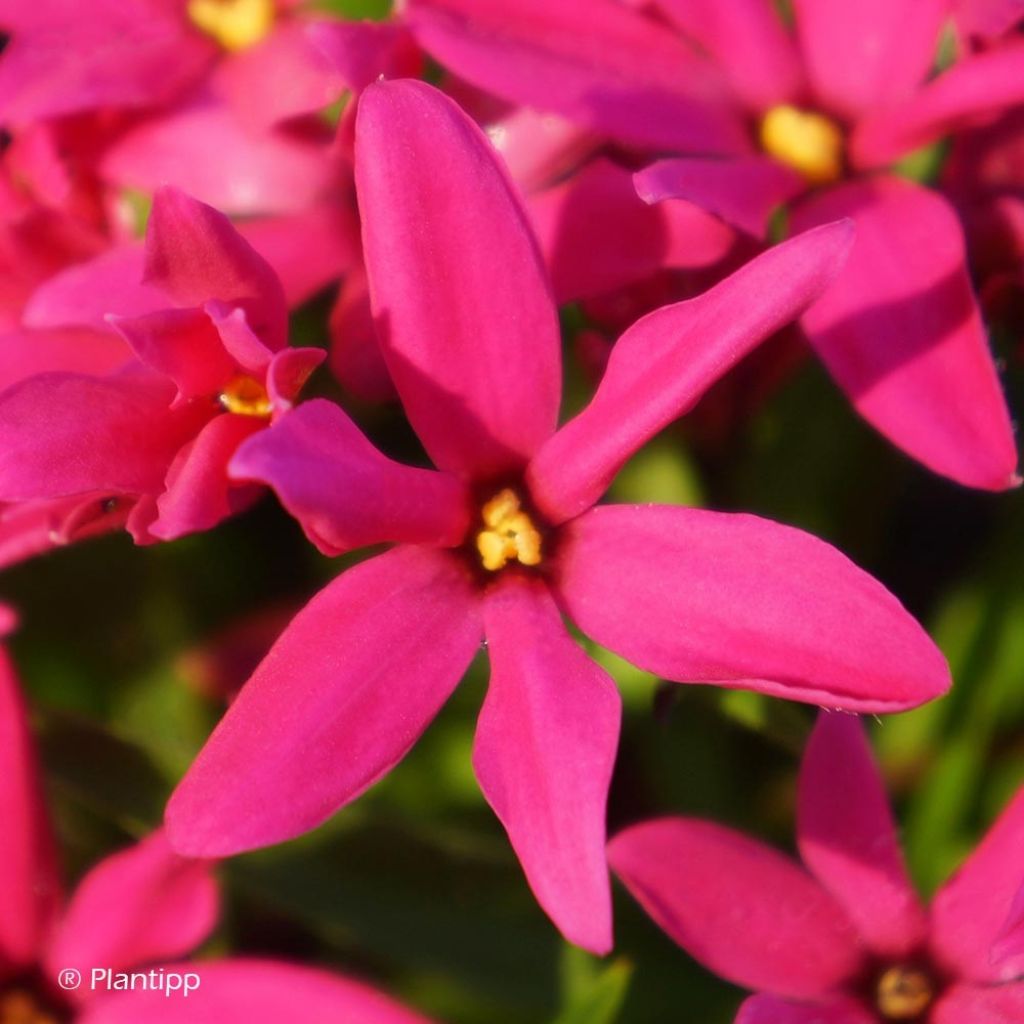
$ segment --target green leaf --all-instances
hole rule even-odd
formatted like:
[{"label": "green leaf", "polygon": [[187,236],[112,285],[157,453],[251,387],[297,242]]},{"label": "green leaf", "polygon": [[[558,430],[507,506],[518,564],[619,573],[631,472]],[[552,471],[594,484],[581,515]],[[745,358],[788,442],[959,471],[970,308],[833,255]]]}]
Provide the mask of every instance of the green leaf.
[{"label": "green leaf", "polygon": [[604,967],[600,961],[581,950],[566,946],[562,968],[565,1004],[553,1024],[611,1024],[618,1019],[626,997],[634,969],[630,960],[620,957]]}]

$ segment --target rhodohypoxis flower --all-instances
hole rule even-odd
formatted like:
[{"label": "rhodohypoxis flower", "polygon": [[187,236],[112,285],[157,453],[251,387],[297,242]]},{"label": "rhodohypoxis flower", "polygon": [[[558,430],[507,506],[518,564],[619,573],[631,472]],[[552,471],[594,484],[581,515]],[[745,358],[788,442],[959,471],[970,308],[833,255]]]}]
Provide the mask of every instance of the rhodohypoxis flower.
[{"label": "rhodohypoxis flower", "polygon": [[1024,101],[1024,46],[1019,41],[962,60],[927,84],[948,0],[874,0],[846,5],[827,0],[795,0],[795,33],[788,30],[771,0],[658,0],[659,19],[615,0],[570,0],[555,6],[535,0],[408,0],[405,15],[421,45],[457,74],[508,99],[561,113],[592,129],[650,152],[688,154],[646,169],[637,178],[639,192],[651,202],[675,196],[701,204],[746,230],[760,234],[778,203],[790,202],[790,226],[797,231],[847,215],[858,222],[857,240],[843,274],[801,321],[810,343],[861,414],[896,445],[932,469],[970,486],[1000,490],[1015,483],[1016,451],[1011,424],[966,268],[962,232],[954,211],[940,194],[885,170],[896,159],[977,119]]},{"label": "rhodohypoxis flower", "polygon": [[[144,286],[125,292],[119,286],[122,276],[116,264],[104,290],[86,297],[85,308],[106,308],[106,323],[123,338],[123,357],[109,373],[83,372],[80,350],[71,347],[75,337],[43,335],[42,352],[56,351],[75,364],[25,376],[21,361],[37,359],[31,336],[12,336],[4,351],[23,377],[0,395],[0,445],[6,454],[0,472],[0,500],[11,503],[93,501],[108,512],[111,504],[120,507],[136,540],[167,539],[212,526],[247,502],[254,492],[229,482],[225,467],[239,444],[288,409],[309,372],[324,358],[322,350],[287,347],[287,312],[281,286],[268,264],[243,240],[220,213],[169,187],[157,195],[147,231]],[[78,342],[87,352],[99,347],[108,358],[109,337],[95,333]],[[89,285],[102,288],[103,276],[91,275]]]},{"label": "rhodohypoxis flower", "polygon": [[698,819],[666,818],[634,825],[617,835],[608,846],[613,869],[656,922],[695,958],[733,983],[759,991],[740,1008],[736,1024],[881,1024],[898,1020],[926,1024],[1014,1024],[1024,1018],[1024,949],[992,955],[1024,872],[1024,790],[1019,792],[962,867],[936,894],[928,911],[923,908],[908,879],[881,777],[858,719],[823,712],[805,750],[799,778],[797,841],[803,864],[733,830]]},{"label": "rhodohypoxis flower", "polygon": [[[90,870],[65,902],[61,894],[53,840],[40,791],[32,745],[13,668],[5,652],[0,649],[0,893],[0,1019],[7,1024],[54,1024],[71,1020],[84,1024],[277,1024],[284,1020],[315,1024],[334,1019],[351,1024],[427,1024],[426,1020],[360,983],[325,972],[274,960],[238,958],[176,962],[205,939],[218,921],[218,894],[210,862],[184,860],[170,849],[161,831],[106,859]],[[163,976],[193,971],[201,983],[188,997],[159,990],[108,991],[105,982],[93,988],[92,969],[123,973],[140,969]],[[62,971],[76,969],[83,981],[77,989],[60,986]]]},{"label": "rhodohypoxis flower", "polygon": [[219,855],[277,842],[314,827],[381,777],[405,754],[454,689],[486,636],[492,674],[476,737],[473,763],[484,794],[505,826],[535,895],[568,938],[598,951],[610,948],[610,897],[603,845],[605,804],[620,724],[620,702],[612,681],[577,645],[562,622],[563,612],[596,641],[665,678],[737,686],[829,705],[883,711],[908,707],[941,693],[949,683],[942,655],[891,594],[833,549],[809,535],[749,516],[658,506],[593,506],[631,453],[693,403],[722,372],[820,295],[849,246],[849,224],[829,225],[771,250],[702,297],[657,311],[632,326],[619,341],[597,394],[585,410],[556,432],[561,380],[558,322],[536,246],[503,166],[479,128],[448,99],[426,84],[403,81],[373,85],[361,99],[356,132],[356,172],[370,289],[386,361],[409,418],[438,470],[402,466],[379,453],[337,406],[321,400],[305,403],[238,450],[231,474],[270,485],[322,552],[333,554],[388,540],[398,546],[343,573],[297,615],[241,692],[168,804],[171,841],[185,853]]}]

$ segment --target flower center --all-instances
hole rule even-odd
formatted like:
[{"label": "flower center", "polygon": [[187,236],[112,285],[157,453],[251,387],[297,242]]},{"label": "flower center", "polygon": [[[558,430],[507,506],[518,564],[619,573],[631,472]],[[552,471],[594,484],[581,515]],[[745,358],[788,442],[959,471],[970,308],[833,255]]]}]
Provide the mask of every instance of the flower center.
[{"label": "flower center", "polygon": [[476,534],[476,547],[484,568],[492,572],[500,570],[510,561],[515,560],[526,566],[540,565],[542,537],[528,513],[523,510],[520,498],[512,488],[504,488],[482,506],[480,514],[485,527]]},{"label": "flower center", "polygon": [[26,989],[16,987],[0,992],[0,1024],[58,1024],[58,1018],[45,1007]]},{"label": "flower center", "polygon": [[783,104],[770,109],[760,124],[760,138],[762,146],[767,153],[798,171],[812,184],[823,184],[837,180],[842,175],[844,143],[842,131],[834,121],[819,113],[802,110],[790,105]]},{"label": "flower center", "polygon": [[219,394],[218,401],[226,411],[240,415],[265,418],[270,417],[272,410],[272,405],[265,387],[254,378],[246,375],[241,375],[232,379]]},{"label": "flower center", "polygon": [[187,8],[188,16],[195,26],[214,39],[227,50],[238,51],[255,45],[263,40],[272,29],[275,15],[274,0],[189,0]]},{"label": "flower center", "polygon": [[900,965],[889,968],[879,977],[876,988],[876,1005],[883,1018],[888,1021],[907,1021],[916,1019],[929,1007],[935,995],[934,983],[928,974],[918,968]]}]

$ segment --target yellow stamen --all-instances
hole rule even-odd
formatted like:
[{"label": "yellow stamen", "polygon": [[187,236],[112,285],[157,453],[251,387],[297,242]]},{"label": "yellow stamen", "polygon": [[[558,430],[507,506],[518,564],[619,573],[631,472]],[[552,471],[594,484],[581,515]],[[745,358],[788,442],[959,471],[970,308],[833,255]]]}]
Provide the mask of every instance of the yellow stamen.
[{"label": "yellow stamen", "polygon": [[218,397],[220,404],[226,411],[241,415],[266,418],[272,414],[272,405],[265,387],[252,377],[242,375],[230,380]]},{"label": "yellow stamen", "polygon": [[238,51],[255,45],[263,40],[272,29],[275,15],[274,0],[189,0],[187,8],[188,16],[196,27],[211,36],[227,50]]},{"label": "yellow stamen", "polygon": [[505,488],[484,504],[481,510],[481,517],[486,528],[477,533],[476,544],[484,568],[490,571],[501,570],[510,560],[516,560],[525,566],[537,566],[541,561],[541,536],[527,513],[523,511],[519,497],[511,488]]},{"label": "yellow stamen", "polygon": [[56,1018],[49,1012],[40,1006],[31,994],[20,989],[13,989],[0,995],[0,1024],[57,1024]]},{"label": "yellow stamen", "polygon": [[761,144],[767,153],[798,171],[812,184],[823,184],[837,180],[842,174],[844,141],[841,129],[830,119],[822,114],[804,111],[790,105],[780,105],[771,109],[762,120],[760,131]]},{"label": "yellow stamen", "polygon": [[935,994],[931,979],[922,971],[912,967],[896,966],[887,970],[878,980],[876,994],[876,1004],[883,1018],[890,1021],[902,1021],[913,1020],[923,1013],[931,1003]]}]

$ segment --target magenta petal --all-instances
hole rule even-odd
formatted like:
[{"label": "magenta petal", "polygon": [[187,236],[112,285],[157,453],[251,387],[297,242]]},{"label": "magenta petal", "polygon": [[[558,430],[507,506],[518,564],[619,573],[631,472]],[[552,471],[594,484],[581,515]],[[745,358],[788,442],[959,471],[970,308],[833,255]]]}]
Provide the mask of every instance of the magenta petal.
[{"label": "magenta petal", "polygon": [[805,191],[807,185],[800,176],[780,163],[766,157],[751,156],[731,159],[679,158],[660,161],[637,173],[634,179],[638,194],[646,203],[657,203],[667,199],[683,199],[696,204],[755,237],[764,238],[770,218],[776,208]]},{"label": "magenta petal", "polygon": [[373,446],[339,407],[323,399],[306,402],[284,415],[273,426],[242,446],[230,466],[234,479],[257,481],[272,487],[285,507],[300,523],[309,538],[324,554],[335,555],[367,545],[387,541],[454,546],[462,541],[469,526],[469,499],[463,484],[447,474],[407,466],[388,459]]},{"label": "magenta petal", "polygon": [[1006,918],[1001,927],[992,949],[992,960],[996,963],[1024,954],[1024,877],[1022,877],[1022,885],[1014,897]]},{"label": "magenta petal", "polygon": [[555,428],[561,388],[559,325],[540,257],[518,197],[495,151],[480,130],[449,98],[422,82],[406,80],[370,86],[360,101],[357,125],[356,175],[371,296],[385,358],[412,424],[439,468],[470,475],[491,475],[522,465]]},{"label": "magenta petal", "polygon": [[844,116],[853,117],[904,98],[925,78],[935,60],[941,26],[948,14],[950,0],[866,0],[856,3],[837,3],[833,0],[794,0],[793,7],[808,74],[818,102]]},{"label": "magenta petal", "polygon": [[1020,977],[1024,970],[1024,948],[1014,955],[994,959],[993,946],[1002,934],[1003,928],[1024,878],[1024,790],[1020,790],[960,869],[939,891],[932,903],[933,945],[938,954],[951,969],[963,977],[980,981],[1003,982]]},{"label": "magenta petal", "polygon": [[188,998],[153,990],[118,993],[96,997],[76,1019],[77,1024],[263,1024],[327,1024],[431,1024],[425,1018],[366,985],[318,969],[269,960],[231,958],[165,966],[166,971],[199,973],[201,987]]},{"label": "magenta petal", "polygon": [[925,144],[1024,102],[1024,43],[1013,43],[971,57],[955,65],[921,90],[907,102],[872,114],[858,124],[850,140],[853,160],[861,166],[881,166]]},{"label": "magenta petal", "polygon": [[868,946],[881,956],[898,957],[911,954],[927,935],[927,919],[908,877],[884,784],[859,720],[853,716],[824,712],[820,716],[805,751],[800,776],[797,832],[800,852],[805,864],[842,906]]},{"label": "magenta petal", "polygon": [[[401,20],[381,22],[324,19],[305,24],[304,30],[312,44],[320,50],[347,88],[357,93],[379,79],[401,77],[405,67],[409,62],[409,54],[415,47],[408,30]],[[404,72],[409,75],[416,74],[411,69]]]},{"label": "magenta petal", "polygon": [[759,994],[746,1000],[742,1005],[733,1024],[879,1024],[876,1016],[852,1001],[826,997],[812,1003],[796,1002],[765,994]]},{"label": "magenta petal", "polygon": [[800,865],[765,845],[717,824],[694,819],[664,818],[637,824],[616,835],[607,849],[612,869],[658,925],[694,958],[734,984],[797,998],[821,996],[857,972],[863,959],[855,932],[839,907]]},{"label": "magenta petal", "polygon": [[892,595],[834,548],[804,532],[752,516],[664,506],[600,506],[563,527],[556,567],[558,593],[568,614],[588,636],[646,670],[675,681],[717,683],[850,710],[885,712],[911,707],[942,694],[950,684],[948,669],[940,651]]},{"label": "magenta petal", "polygon": [[568,940],[601,955],[612,947],[610,888],[605,853],[605,819],[607,795],[616,754],[621,718],[621,701],[612,679],[585,654],[567,631],[544,583],[512,576],[489,589],[485,604],[485,624],[492,675],[477,729],[473,762],[482,790],[505,827],[538,901]]},{"label": "magenta petal", "polygon": [[639,146],[723,153],[745,152],[749,146],[738,110],[734,110],[718,70],[658,23],[612,0],[561,0],[556,5],[540,0],[409,0],[406,18],[421,46],[464,80],[518,104],[559,113],[583,126]]},{"label": "magenta petal", "polygon": [[1008,31],[1018,22],[1024,19],[1024,0],[955,0],[954,6],[957,25],[968,34],[991,39],[999,36]]},{"label": "magenta petal", "polygon": [[643,280],[667,266],[687,268],[709,266],[727,255],[735,241],[735,234],[712,215],[688,203],[672,203],[650,208],[637,196],[630,171],[606,159],[598,158],[564,181],[528,198],[529,212],[552,277],[556,297],[560,303],[597,297]]},{"label": "magenta petal", "polygon": [[45,963],[54,976],[65,967],[108,966],[116,970],[185,954],[205,939],[217,922],[219,898],[210,863],[184,859],[171,850],[162,832],[156,832],[138,844],[104,859],[85,876],[74,893],[58,929],[49,946]]},{"label": "magenta petal", "polygon": [[615,344],[600,386],[591,403],[544,445],[527,470],[534,499],[550,519],[558,523],[582,512],[600,497],[626,460],[649,439],[697,402],[705,391],[755,346],[799,315],[825,289],[839,269],[853,238],[849,222],[825,227],[772,248],[699,297],[659,309],[633,324]]},{"label": "magenta petal", "polygon": [[849,183],[820,193],[794,211],[793,226],[803,228],[844,215],[855,218],[857,238],[845,268],[822,299],[805,314],[802,323],[813,346],[860,413],[895,444],[933,470],[968,486],[997,490],[1014,485],[1017,454],[1010,418],[967,271],[962,231],[952,208],[937,194],[903,179],[885,177]]},{"label": "magenta petal", "polygon": [[29,330],[18,329],[0,334],[0,391],[23,379],[42,373],[62,372],[100,376],[123,367],[133,359],[131,351],[121,338],[106,331],[102,332],[80,328]]},{"label": "magenta petal", "polygon": [[271,349],[281,348],[287,341],[287,309],[281,284],[270,266],[235,229],[224,215],[175,188],[160,188],[155,197],[146,235],[145,277],[147,282],[162,289],[181,306],[200,307],[210,300],[244,307],[252,328]]},{"label": "magenta petal", "polygon": [[291,409],[293,404],[309,377],[328,355],[322,348],[286,348],[274,354],[266,371],[266,386],[274,411],[275,416]]},{"label": "magenta petal", "polygon": [[[53,919],[59,897],[59,889],[52,837],[43,801],[26,713],[14,669],[5,650],[0,649],[0,823],[0,893],[0,967],[31,964],[39,957],[44,936]],[[3,608],[5,625],[9,625],[9,609]]]},{"label": "magenta petal", "polygon": [[774,105],[793,100],[799,93],[803,84],[800,60],[793,42],[774,3],[769,0],[658,0],[658,4],[670,19],[712,56],[725,71],[734,90],[743,101],[756,112],[762,112]]},{"label": "magenta petal", "polygon": [[171,798],[167,811],[167,827],[172,844],[183,853],[210,856],[229,854],[285,840],[312,829],[383,776],[404,756],[454,689],[480,645],[482,630],[474,587],[462,565],[447,552],[404,546],[350,568],[319,593],[292,621],[245,686]]},{"label": "magenta petal", "polygon": [[931,1024],[1017,1024],[1024,1019],[1024,982],[996,986],[976,986],[958,983],[945,993],[932,1010],[930,1018]]},{"label": "magenta petal", "polygon": [[397,401],[397,396],[381,351],[372,315],[365,272],[356,267],[345,279],[329,319],[329,329],[331,338],[330,367],[337,379],[347,391],[364,401],[373,402]]}]

